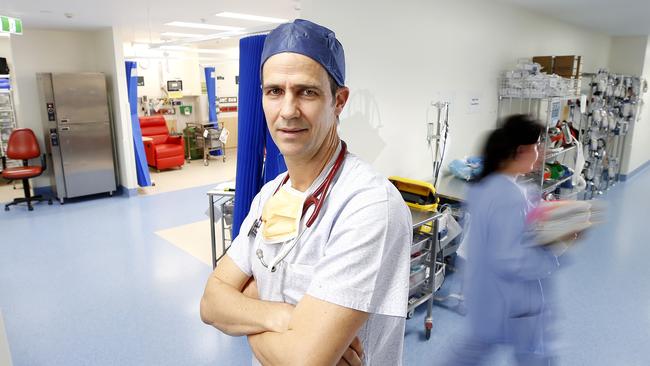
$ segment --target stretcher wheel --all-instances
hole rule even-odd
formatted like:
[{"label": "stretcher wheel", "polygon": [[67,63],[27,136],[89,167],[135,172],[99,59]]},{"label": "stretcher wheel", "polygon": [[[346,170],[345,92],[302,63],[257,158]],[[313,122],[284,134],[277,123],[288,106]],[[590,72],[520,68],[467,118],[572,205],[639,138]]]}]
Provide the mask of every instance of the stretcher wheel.
[{"label": "stretcher wheel", "polygon": [[407,319],[411,319],[413,317],[414,313],[414,311],[411,311],[407,313]]},{"label": "stretcher wheel", "polygon": [[426,340],[429,340],[431,336],[431,329],[426,329],[425,332],[425,336]]},{"label": "stretcher wheel", "polygon": [[209,164],[208,160],[206,158],[204,161],[204,166],[208,166]]}]

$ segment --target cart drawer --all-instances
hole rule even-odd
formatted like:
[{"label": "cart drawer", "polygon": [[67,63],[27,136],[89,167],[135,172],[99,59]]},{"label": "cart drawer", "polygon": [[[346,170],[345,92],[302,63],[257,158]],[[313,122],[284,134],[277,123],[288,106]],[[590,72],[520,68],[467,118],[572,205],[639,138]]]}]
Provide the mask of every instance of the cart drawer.
[{"label": "cart drawer", "polygon": [[426,248],[427,244],[429,241],[430,237],[427,235],[416,233],[413,237],[413,243],[410,252],[412,256],[415,253],[423,251],[429,248]]},{"label": "cart drawer", "polygon": [[419,265],[419,266],[411,268],[411,273],[409,279],[409,281],[410,287],[414,287],[425,279],[426,279],[427,275],[427,267],[424,265]]},{"label": "cart drawer", "polygon": [[411,267],[415,267],[425,262],[426,259],[429,253],[428,251],[422,251],[420,252],[414,253],[411,257],[411,262],[410,260]]}]

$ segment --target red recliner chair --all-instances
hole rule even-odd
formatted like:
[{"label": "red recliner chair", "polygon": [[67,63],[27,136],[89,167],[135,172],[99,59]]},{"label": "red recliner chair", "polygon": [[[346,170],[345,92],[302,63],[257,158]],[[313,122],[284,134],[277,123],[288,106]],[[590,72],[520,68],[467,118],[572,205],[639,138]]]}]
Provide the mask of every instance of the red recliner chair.
[{"label": "red recliner chair", "polygon": [[[9,211],[9,206],[27,202],[29,212],[33,210],[32,202],[39,202],[47,200],[49,205],[53,204],[51,198],[45,198],[40,195],[32,196],[30,190],[29,179],[40,176],[46,168],[46,155],[41,156],[39,145],[34,133],[31,129],[23,128],[13,130],[10,136],[7,147],[6,156],[2,156],[2,178],[9,180],[22,180],[25,198],[16,198],[12,202],[5,205],[5,211]],[[18,167],[7,167],[7,158],[17,160],[22,160],[23,165]],[[36,166],[29,165],[29,159],[33,159],[39,157],[41,157],[41,166]]]},{"label": "red recliner chair", "polygon": [[145,140],[144,144],[148,165],[160,170],[175,167],[182,167],[185,162],[185,154],[184,141],[182,136],[170,136],[167,127],[165,119],[161,114],[157,116],[145,116],[139,118],[142,136],[151,138],[151,140]]}]

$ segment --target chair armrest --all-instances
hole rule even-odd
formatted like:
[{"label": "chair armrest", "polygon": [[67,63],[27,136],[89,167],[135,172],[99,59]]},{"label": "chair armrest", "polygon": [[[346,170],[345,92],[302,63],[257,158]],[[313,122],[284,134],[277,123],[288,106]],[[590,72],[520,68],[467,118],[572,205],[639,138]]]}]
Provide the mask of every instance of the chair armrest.
[{"label": "chair armrest", "polygon": [[41,158],[41,163],[42,169],[44,172],[47,168],[47,158],[46,154],[43,154]]},{"label": "chair armrest", "polygon": [[183,140],[183,136],[168,136],[167,141],[167,143],[174,144],[183,144],[184,138]]},{"label": "chair armrest", "polygon": [[6,170],[7,169],[6,162],[6,156],[2,156],[1,158],[2,162],[2,166],[3,170]]}]

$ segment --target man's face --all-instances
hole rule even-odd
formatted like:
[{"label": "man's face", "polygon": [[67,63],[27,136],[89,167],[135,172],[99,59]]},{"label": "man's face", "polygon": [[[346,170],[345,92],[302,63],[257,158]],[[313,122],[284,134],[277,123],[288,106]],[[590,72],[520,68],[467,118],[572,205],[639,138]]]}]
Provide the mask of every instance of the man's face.
[{"label": "man's face", "polygon": [[340,88],[336,95],[332,97],[327,73],[321,65],[307,56],[294,53],[281,53],[271,57],[265,62],[262,72],[263,86],[263,106],[269,130],[274,141],[283,155],[288,158],[309,160],[318,152],[328,134],[335,133],[337,117],[345,104],[348,94],[347,88]]}]

